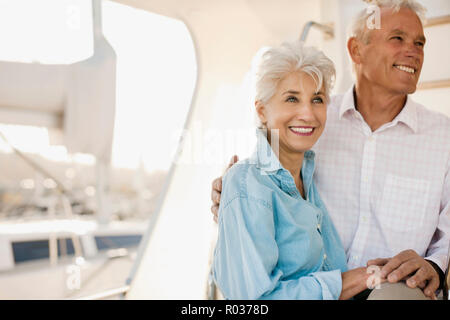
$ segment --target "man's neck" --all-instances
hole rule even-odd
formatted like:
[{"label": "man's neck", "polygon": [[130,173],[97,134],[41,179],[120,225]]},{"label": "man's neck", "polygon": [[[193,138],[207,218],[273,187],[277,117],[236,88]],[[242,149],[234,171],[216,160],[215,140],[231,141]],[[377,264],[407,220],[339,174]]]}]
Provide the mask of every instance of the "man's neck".
[{"label": "man's neck", "polygon": [[397,115],[401,112],[406,102],[407,95],[388,92],[382,88],[374,86],[363,85],[358,82],[355,87],[354,94],[355,107],[360,113],[373,132],[385,124],[394,120]]}]

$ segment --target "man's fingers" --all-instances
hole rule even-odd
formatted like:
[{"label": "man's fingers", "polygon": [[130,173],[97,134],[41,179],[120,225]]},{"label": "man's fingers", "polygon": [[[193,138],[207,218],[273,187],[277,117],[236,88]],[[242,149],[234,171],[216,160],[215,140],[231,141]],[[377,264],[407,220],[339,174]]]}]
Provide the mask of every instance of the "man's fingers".
[{"label": "man's fingers", "polygon": [[424,281],[420,283],[416,286],[423,290],[426,286],[427,282],[425,281]]},{"label": "man's fingers", "polygon": [[423,291],[425,295],[433,299],[436,299],[435,293],[439,286],[439,278],[437,277],[432,277],[428,284]]},{"label": "man's fingers", "polygon": [[230,160],[230,161],[227,167],[227,170],[232,167],[235,163],[239,161],[239,157],[236,155],[234,155]]},{"label": "man's fingers", "polygon": [[424,267],[418,269],[416,273],[406,281],[406,284],[411,288],[419,287],[424,288],[426,284],[426,281],[431,278],[431,276]]},{"label": "man's fingers", "polygon": [[[212,195],[214,195],[214,191],[215,192],[221,193],[222,189],[222,177],[220,177],[213,180],[212,187]],[[212,196],[212,198],[213,202],[214,200]]]},{"label": "man's fingers", "polygon": [[[417,255],[414,251],[410,250],[407,250],[400,253],[393,257],[382,267],[381,274],[382,277],[389,277],[387,276],[391,274],[391,272],[399,267],[404,263],[409,260],[417,256]],[[396,280],[392,279],[394,283],[395,282],[399,280],[401,279]],[[397,276],[393,275],[392,277],[393,279]],[[414,271],[413,269],[410,273]],[[407,275],[407,274],[403,276],[403,277]]]},{"label": "man's fingers", "polygon": [[420,265],[417,260],[412,259],[405,262],[404,262],[397,268],[388,275],[388,278],[389,282],[396,282],[401,280],[407,277],[414,272],[417,271],[416,275],[418,280],[410,280],[410,284],[414,287],[416,287],[418,282],[419,283],[426,279],[426,274],[425,270],[419,273],[418,270],[421,270]]},{"label": "man's fingers", "polygon": [[218,177],[220,178],[216,178],[213,182],[213,186],[212,184],[213,190],[220,192],[222,191],[222,177]]},{"label": "man's fingers", "polygon": [[211,206],[211,213],[212,211],[214,221],[217,223],[218,219],[218,215],[219,207],[218,205],[215,205]]},{"label": "man's fingers", "polygon": [[[439,277],[431,265],[417,254],[414,250],[406,250],[391,258],[380,258],[367,261],[367,266],[374,265],[383,265],[380,275],[382,279],[387,277],[388,281],[392,283],[397,282],[408,277],[406,283],[410,288],[414,288],[418,287],[421,288],[426,296],[432,299],[436,299],[435,292],[439,286]],[[412,273],[414,276],[409,277]]]},{"label": "man's fingers", "polygon": [[382,267],[381,272],[381,276],[382,278],[386,278],[392,271],[396,269],[401,265],[401,261],[395,257],[391,259]]},{"label": "man's fingers", "polygon": [[218,192],[214,190],[212,192],[211,198],[213,202],[214,205],[219,205],[220,203],[221,193]]},{"label": "man's fingers", "polygon": [[374,265],[383,266],[388,262],[389,262],[390,259],[388,258],[376,258],[378,259],[373,259],[368,261],[367,264],[367,266]]}]

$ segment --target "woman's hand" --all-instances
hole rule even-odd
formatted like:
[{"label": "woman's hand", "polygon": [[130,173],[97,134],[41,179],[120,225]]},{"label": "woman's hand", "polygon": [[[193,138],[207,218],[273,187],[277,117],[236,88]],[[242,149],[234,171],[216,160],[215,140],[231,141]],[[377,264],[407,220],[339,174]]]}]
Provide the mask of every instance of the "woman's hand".
[{"label": "woman's hand", "polygon": [[[346,300],[351,298],[368,288],[368,285],[372,285],[372,284],[369,278],[374,275],[368,268],[364,267],[353,269],[346,272],[342,273],[342,290],[341,294],[339,298],[341,300]],[[386,282],[386,279],[381,278],[376,280],[381,281],[378,283]]]}]

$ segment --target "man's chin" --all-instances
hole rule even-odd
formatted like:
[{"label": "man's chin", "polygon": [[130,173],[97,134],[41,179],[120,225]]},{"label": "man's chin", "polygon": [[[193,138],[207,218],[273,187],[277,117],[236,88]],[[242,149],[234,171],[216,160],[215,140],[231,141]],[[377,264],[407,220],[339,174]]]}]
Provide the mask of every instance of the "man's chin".
[{"label": "man's chin", "polygon": [[414,87],[408,90],[407,90],[406,94],[411,95],[409,94],[414,94],[417,90],[417,86],[414,86]]},{"label": "man's chin", "polygon": [[415,84],[406,85],[398,87],[397,87],[395,91],[399,94],[406,95],[414,94],[417,90],[417,83]]}]

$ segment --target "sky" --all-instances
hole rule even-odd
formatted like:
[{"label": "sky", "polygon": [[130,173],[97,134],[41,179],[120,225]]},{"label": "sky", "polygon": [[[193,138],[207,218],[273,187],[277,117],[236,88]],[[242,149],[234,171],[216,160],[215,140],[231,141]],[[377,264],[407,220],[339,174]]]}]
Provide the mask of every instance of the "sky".
[{"label": "sky", "polygon": [[[137,168],[142,164],[147,171],[168,170],[176,145],[177,137],[184,125],[195,85],[197,68],[193,43],[188,31],[182,22],[110,1],[104,0],[102,4],[102,18],[104,35],[113,47],[117,55],[116,113],[112,160],[112,167],[129,168]],[[37,62],[45,64],[68,64],[88,58],[93,53],[92,30],[92,9],[90,0],[0,0],[0,38],[2,45],[0,60],[26,62]],[[49,159],[61,161],[72,161],[74,157],[70,157],[63,146],[49,146],[49,137],[46,129],[18,126],[0,125],[0,129],[14,145],[23,151],[37,153]],[[74,158],[85,162],[94,162],[92,157],[81,155]],[[0,139],[0,151],[4,152],[9,150]]]}]

